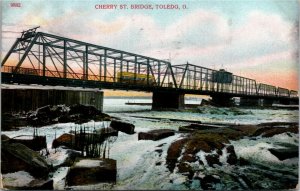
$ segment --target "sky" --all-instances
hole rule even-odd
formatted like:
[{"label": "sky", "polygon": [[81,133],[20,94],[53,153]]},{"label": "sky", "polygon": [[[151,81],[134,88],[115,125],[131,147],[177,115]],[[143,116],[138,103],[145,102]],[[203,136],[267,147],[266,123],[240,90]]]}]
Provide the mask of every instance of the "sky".
[{"label": "sky", "polygon": [[[295,0],[245,0],[201,1],[197,0],[175,1],[142,0],[136,1],[91,0],[87,1],[55,1],[3,0],[2,5],[2,53],[5,54],[20,34],[11,32],[19,32],[35,26],[40,26],[39,31],[50,33],[117,49],[165,60],[169,59],[173,65],[189,63],[214,69],[223,68],[235,74],[254,79],[260,82],[274,85],[291,89],[298,89],[299,37],[299,1]],[[154,5],[169,5],[179,5],[180,10],[156,9]],[[118,9],[95,9],[97,4],[102,5],[117,5]],[[130,5],[152,5],[153,9],[131,9]],[[19,2],[22,7],[11,7],[11,2]],[[126,4],[128,9],[120,9],[120,4]],[[182,9],[184,4],[187,9]]]}]

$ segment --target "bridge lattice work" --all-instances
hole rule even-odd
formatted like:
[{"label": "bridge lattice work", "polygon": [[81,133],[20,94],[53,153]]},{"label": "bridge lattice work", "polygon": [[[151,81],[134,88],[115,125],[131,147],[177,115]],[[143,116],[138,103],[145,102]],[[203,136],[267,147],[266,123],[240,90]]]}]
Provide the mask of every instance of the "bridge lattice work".
[{"label": "bridge lattice work", "polygon": [[228,80],[226,75],[221,75],[216,80],[216,75],[219,71],[191,64],[173,65],[167,61],[153,58],[84,42],[59,36],[41,32],[36,32],[36,28],[23,32],[21,37],[17,39],[5,57],[2,62],[2,83],[9,83],[37,84],[48,85],[57,85],[91,87],[147,91],[163,90],[194,94],[202,94],[206,95],[221,94],[243,97],[275,97],[298,98],[298,92],[284,88],[256,82],[256,80],[231,74]]}]

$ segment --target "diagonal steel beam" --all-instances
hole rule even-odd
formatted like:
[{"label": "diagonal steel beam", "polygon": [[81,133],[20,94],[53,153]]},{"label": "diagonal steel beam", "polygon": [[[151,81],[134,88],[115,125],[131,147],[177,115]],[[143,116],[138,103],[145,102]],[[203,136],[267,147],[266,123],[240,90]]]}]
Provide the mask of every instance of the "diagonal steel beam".
[{"label": "diagonal steel beam", "polygon": [[4,66],[5,63],[11,54],[17,46],[19,44],[20,40],[18,37],[9,51],[4,58],[1,64],[1,66]]},{"label": "diagonal steel beam", "polygon": [[16,67],[13,72],[14,73],[16,73],[19,67],[20,67],[27,56],[29,52],[35,43],[39,36],[39,33],[37,33],[34,38],[31,42],[29,46],[27,48],[25,52],[20,60],[16,66]]}]

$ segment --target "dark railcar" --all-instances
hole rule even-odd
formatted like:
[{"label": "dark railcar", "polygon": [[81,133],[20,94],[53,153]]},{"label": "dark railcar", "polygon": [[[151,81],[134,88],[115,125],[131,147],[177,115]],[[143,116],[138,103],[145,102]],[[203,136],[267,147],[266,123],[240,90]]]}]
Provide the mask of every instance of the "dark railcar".
[{"label": "dark railcar", "polygon": [[213,71],[212,76],[212,82],[221,83],[228,83],[226,84],[232,83],[233,77],[232,73],[228,72],[223,69],[218,70],[220,71]]}]

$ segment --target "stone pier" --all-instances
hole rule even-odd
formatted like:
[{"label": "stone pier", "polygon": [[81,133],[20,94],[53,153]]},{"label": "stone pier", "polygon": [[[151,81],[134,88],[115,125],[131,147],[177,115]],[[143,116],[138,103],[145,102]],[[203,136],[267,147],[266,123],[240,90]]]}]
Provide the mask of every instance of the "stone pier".
[{"label": "stone pier", "polygon": [[244,97],[240,98],[240,102],[239,106],[259,106],[260,104],[260,100],[257,98],[242,98]]},{"label": "stone pier", "polygon": [[153,92],[152,101],[152,110],[172,109],[183,109],[184,107],[184,94],[175,92],[159,91],[155,91]]},{"label": "stone pier", "polygon": [[234,104],[233,98],[230,96],[225,95],[221,94],[219,95],[215,95],[211,96],[212,100],[212,101],[216,106],[227,107],[233,106]]}]

